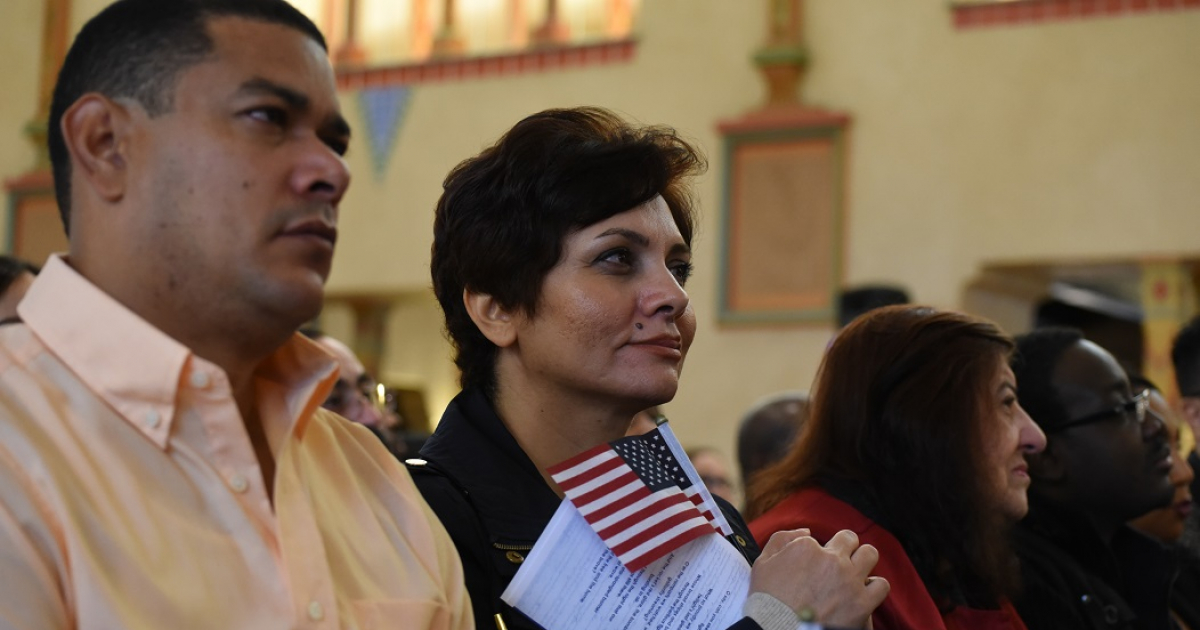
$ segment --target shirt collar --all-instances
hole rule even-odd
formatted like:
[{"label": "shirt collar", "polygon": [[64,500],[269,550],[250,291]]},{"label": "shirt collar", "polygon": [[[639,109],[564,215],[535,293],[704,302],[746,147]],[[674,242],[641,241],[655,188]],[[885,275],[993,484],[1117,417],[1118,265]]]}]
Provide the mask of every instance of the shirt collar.
[{"label": "shirt collar", "polygon": [[164,445],[175,413],[175,394],[184,367],[191,355],[187,348],[151,325],[90,282],[71,267],[64,258],[53,254],[18,307],[18,313],[32,332],[101,399],[160,446]]},{"label": "shirt collar", "polygon": [[288,431],[302,438],[304,430],[315,411],[328,396],[338,378],[338,365],[330,354],[313,341],[297,333],[258,367],[255,373],[260,400],[260,405],[273,404],[266,399],[273,399],[287,419]]},{"label": "shirt collar", "polygon": [[[52,255],[18,307],[18,313],[35,336],[109,406],[160,447],[165,447],[176,412],[177,393],[184,374],[193,370],[221,370],[198,356],[187,347],[160,331],[87,280],[58,255]],[[285,416],[287,427],[301,430],[332,388],[337,378],[336,362],[316,344],[297,334],[262,363],[255,373],[260,396],[272,396]]]}]

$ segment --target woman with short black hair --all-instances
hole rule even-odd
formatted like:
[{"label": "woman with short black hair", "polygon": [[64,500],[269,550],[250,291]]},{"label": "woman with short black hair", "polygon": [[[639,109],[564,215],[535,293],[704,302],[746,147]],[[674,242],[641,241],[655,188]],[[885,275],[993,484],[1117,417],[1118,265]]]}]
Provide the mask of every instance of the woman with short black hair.
[{"label": "woman with short black hair", "polygon": [[[433,284],[455,349],[463,390],[450,404],[413,470],[419,488],[448,529],[460,552],[479,628],[490,628],[499,616],[510,630],[537,627],[498,598],[556,510],[564,495],[545,469],[598,445],[622,438],[637,412],[671,400],[697,325],[684,285],[690,275],[695,218],[687,180],[702,170],[703,159],[669,127],[634,127],[605,109],[581,108],[540,112],[518,123],[493,146],[456,167],[447,178],[436,210],[432,264]],[[739,628],[797,628],[799,611],[808,608],[827,625],[862,628],[887,591],[887,583],[868,576],[878,556],[847,532],[824,547],[803,532],[784,532],[772,539],[751,572],[750,593]],[[759,553],[736,510],[718,499],[741,551],[752,561]]]}]

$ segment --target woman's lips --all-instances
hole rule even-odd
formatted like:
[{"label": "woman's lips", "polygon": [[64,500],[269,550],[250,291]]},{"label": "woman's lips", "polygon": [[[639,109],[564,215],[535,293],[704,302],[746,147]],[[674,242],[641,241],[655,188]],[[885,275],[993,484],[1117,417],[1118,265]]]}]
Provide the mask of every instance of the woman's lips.
[{"label": "woman's lips", "polygon": [[633,341],[629,345],[663,356],[673,358],[678,358],[682,357],[682,346],[680,337],[666,335]]}]

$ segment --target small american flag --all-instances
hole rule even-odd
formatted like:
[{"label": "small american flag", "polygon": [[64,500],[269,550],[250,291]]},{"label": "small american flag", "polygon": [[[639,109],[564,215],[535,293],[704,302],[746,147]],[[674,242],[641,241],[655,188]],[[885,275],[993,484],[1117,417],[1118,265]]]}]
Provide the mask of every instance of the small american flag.
[{"label": "small american flag", "polygon": [[679,449],[672,448],[673,435],[664,425],[643,435],[628,437],[596,447],[547,470],[593,529],[628,570],[637,571],[690,541],[710,533],[725,533],[728,528],[707,491],[694,477],[694,470]]}]

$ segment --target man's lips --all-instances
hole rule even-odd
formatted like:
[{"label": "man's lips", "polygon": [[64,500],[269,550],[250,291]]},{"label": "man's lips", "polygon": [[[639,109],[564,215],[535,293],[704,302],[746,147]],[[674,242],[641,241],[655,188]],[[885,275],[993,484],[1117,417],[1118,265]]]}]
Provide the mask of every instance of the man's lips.
[{"label": "man's lips", "polygon": [[280,233],[281,236],[293,237],[310,237],[326,241],[332,248],[336,243],[338,232],[336,226],[319,219],[312,219],[288,225]]}]

